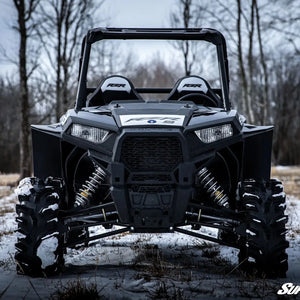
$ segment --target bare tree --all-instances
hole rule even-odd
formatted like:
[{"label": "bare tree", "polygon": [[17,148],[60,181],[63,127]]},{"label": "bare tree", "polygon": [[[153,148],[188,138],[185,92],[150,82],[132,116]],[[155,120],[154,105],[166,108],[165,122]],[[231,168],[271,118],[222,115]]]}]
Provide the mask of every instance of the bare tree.
[{"label": "bare tree", "polygon": [[[76,59],[79,55],[79,44],[88,27],[92,25],[92,17],[94,0],[48,0],[43,2],[43,6],[40,6],[40,16],[41,24],[39,27],[38,33],[44,47],[43,48],[48,58],[47,66],[54,71],[55,91],[55,113],[57,122],[64,111],[69,107],[72,94],[76,81],[71,78],[76,78],[75,71],[77,66]],[[105,1],[99,1],[97,4],[98,8]]]},{"label": "bare tree", "polygon": [[[145,63],[141,63],[134,65],[134,68],[132,68],[130,73],[127,73],[133,82],[135,86],[140,87],[169,87],[173,86],[176,80],[178,79],[180,67],[176,63],[168,64],[159,56],[153,56],[149,62]],[[145,94],[142,96],[146,99],[165,99],[167,94]]]},{"label": "bare tree", "polygon": [[[244,1],[238,0],[233,0],[226,5],[220,0],[216,0],[216,4],[214,10],[204,4],[199,5],[199,9],[210,17],[213,23],[222,27],[223,31],[228,38],[230,49],[231,61],[236,62],[238,69],[233,68],[233,73],[237,72],[236,81],[238,82],[237,87],[241,84],[242,89],[242,93],[237,93],[240,100],[240,107],[247,117],[249,122],[264,124],[270,120],[269,91],[268,69],[266,63],[265,48],[266,46],[263,41],[262,32],[262,26],[260,18],[261,10],[266,9],[267,5],[263,7],[259,7],[257,0]],[[235,23],[235,29],[231,24]],[[235,6],[236,10],[231,9]]]},{"label": "bare tree", "polygon": [[274,158],[277,163],[299,163],[300,144],[298,143],[300,132],[298,121],[299,107],[297,100],[299,96],[299,49],[300,36],[299,32],[300,24],[300,8],[297,0],[288,0],[276,1],[272,4],[258,0],[243,1],[239,0],[229,0],[225,3],[220,0],[214,1],[213,7],[208,0],[204,0],[193,5],[199,9],[193,9],[194,19],[200,12],[207,22],[206,27],[213,27],[220,28],[225,35],[229,48],[231,78],[235,78],[231,82],[232,99],[246,116],[249,122],[264,124],[275,121],[274,142]]},{"label": "bare tree", "polygon": [[36,10],[39,0],[32,0],[28,1],[22,0],[14,0],[14,5],[17,11],[18,19],[16,28],[19,34],[20,39],[19,52],[19,67],[20,95],[21,119],[20,142],[20,178],[32,175],[31,174],[30,135],[29,116],[30,112],[29,99],[28,84],[28,80],[31,74],[36,67],[35,65],[31,70],[27,71],[27,46],[28,38],[32,32],[32,30],[35,26],[35,23],[33,21],[33,15]]},{"label": "bare tree", "polygon": [[282,55],[280,59],[276,58],[273,61],[271,76],[271,95],[274,100],[273,105],[273,110],[275,122],[274,139],[273,155],[275,163],[285,165],[300,164],[300,125],[299,121],[300,109],[300,104],[298,100],[300,97],[300,75],[299,71],[300,65],[300,61],[295,62],[293,59],[293,54],[287,56]]},{"label": "bare tree", "polygon": [[256,0],[253,0],[253,6],[255,7],[256,23],[258,41],[259,47],[260,61],[262,68],[263,72],[264,84],[264,90],[262,98],[263,98],[262,105],[262,114],[263,122],[267,122],[270,117],[270,113],[269,94],[269,87],[268,72],[265,57],[263,44],[262,40],[261,29],[260,18],[260,14],[257,2]]},{"label": "bare tree", "polygon": [[19,157],[20,151],[19,152],[20,145],[19,141],[20,129],[20,121],[19,117],[20,113],[20,103],[17,101],[9,101],[12,99],[19,99],[19,85],[14,82],[11,78],[7,77],[4,79],[0,78],[0,108],[1,106],[0,115],[0,151],[1,155],[0,164],[0,172],[6,172],[4,173],[15,172],[19,172],[20,167],[19,163],[20,163]]},{"label": "bare tree", "polygon": [[[197,27],[199,26],[199,14],[194,12],[193,0],[178,0],[175,10],[171,12],[170,19],[171,26],[174,27],[184,28]],[[183,55],[185,75],[187,76],[191,75],[197,56],[195,44],[193,41],[184,40],[186,41],[176,41],[174,44],[175,48],[179,50]]]},{"label": "bare tree", "polygon": [[[236,20],[237,38],[238,61],[240,74],[242,83],[243,105],[243,109],[249,117],[249,121],[252,122],[254,121],[254,117],[251,103],[252,99],[249,95],[249,90],[247,77],[245,67],[243,52],[242,48],[243,43],[242,36],[242,27],[241,23],[242,13],[241,1],[237,0],[237,16]],[[252,56],[252,52],[253,30],[253,15],[252,16],[251,29],[249,34],[249,38],[250,44],[249,42],[248,61],[250,66],[250,70],[252,74],[252,62],[251,64]],[[253,14],[253,10],[252,13]]]},{"label": "bare tree", "polygon": [[90,56],[88,77],[87,79],[89,87],[94,87],[98,85],[101,80],[107,76],[120,73],[121,74],[129,74],[134,68],[135,62],[133,58],[133,51],[123,50],[120,41],[107,40],[103,40],[99,43],[95,43],[91,50]]}]

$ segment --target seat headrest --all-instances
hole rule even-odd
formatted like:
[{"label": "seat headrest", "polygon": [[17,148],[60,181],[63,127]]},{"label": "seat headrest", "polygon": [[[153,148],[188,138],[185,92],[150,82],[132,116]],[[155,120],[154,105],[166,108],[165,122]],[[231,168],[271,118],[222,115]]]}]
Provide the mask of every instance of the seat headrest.
[{"label": "seat headrest", "polygon": [[107,91],[110,91],[127,92],[129,95],[132,89],[129,82],[126,78],[118,76],[114,76],[104,79],[100,85],[101,90],[103,93]]},{"label": "seat headrest", "polygon": [[97,88],[89,97],[87,101],[87,106],[96,106],[108,104],[112,101],[117,100],[115,101],[122,100],[142,100],[141,96],[136,92],[134,87],[132,83],[126,78],[122,76],[118,75],[113,75],[104,79],[103,79]]},{"label": "seat headrest", "polygon": [[189,94],[193,94],[197,93],[205,95],[213,99],[214,105],[218,107],[222,107],[222,102],[221,100],[211,88],[206,80],[198,76],[192,75],[194,76],[187,76],[182,78],[177,81],[174,87],[167,98],[167,100],[177,100],[184,96]]},{"label": "seat headrest", "polygon": [[177,91],[178,93],[187,92],[203,92],[205,95],[208,91],[208,85],[202,78],[194,76],[189,76],[191,77],[186,77],[181,79],[177,87]]}]

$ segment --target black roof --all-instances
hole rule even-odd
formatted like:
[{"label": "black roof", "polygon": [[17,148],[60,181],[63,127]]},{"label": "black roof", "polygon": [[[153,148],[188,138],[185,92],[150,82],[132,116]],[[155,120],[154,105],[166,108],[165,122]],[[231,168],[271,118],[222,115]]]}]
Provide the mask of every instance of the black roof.
[{"label": "black roof", "polygon": [[222,44],[226,42],[222,34],[218,31],[214,29],[208,28],[104,28],[100,28],[96,28],[89,30],[86,36],[88,42],[93,43],[100,40],[105,39],[155,39],[194,40],[204,40],[210,42],[214,44]]}]

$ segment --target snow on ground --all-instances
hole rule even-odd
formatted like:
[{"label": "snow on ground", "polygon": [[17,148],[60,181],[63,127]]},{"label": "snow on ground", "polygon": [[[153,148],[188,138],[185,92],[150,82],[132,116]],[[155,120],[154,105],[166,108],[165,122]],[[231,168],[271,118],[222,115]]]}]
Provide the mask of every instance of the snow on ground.
[{"label": "snow on ground", "polygon": [[289,170],[295,166],[286,166],[276,165],[276,169],[279,170]]},{"label": "snow on ground", "polygon": [[[59,276],[48,278],[32,278],[16,274],[14,259],[14,245],[17,238],[14,208],[16,201],[16,196],[12,194],[0,199],[0,298],[7,299],[46,299],[59,288],[67,285],[71,282],[80,280],[90,284],[95,283],[100,293],[110,299],[210,299],[214,298],[243,299],[247,298],[258,299],[277,299],[276,293],[283,283],[288,282],[300,285],[300,200],[292,196],[287,197],[287,212],[289,216],[288,229],[288,237],[290,244],[288,251],[289,257],[289,270],[286,279],[265,280],[246,277],[237,269],[238,263],[238,250],[208,242],[178,233],[154,234],[137,234],[125,233],[103,239],[99,242],[91,243],[89,248],[68,249],[65,259],[66,264],[63,273]],[[217,231],[206,228],[201,228],[202,233],[214,236]],[[103,232],[104,228],[100,226],[93,229],[91,235]]]},{"label": "snow on ground", "polygon": [[287,205],[286,214],[290,217],[287,225],[288,231],[287,237],[289,241],[290,246],[287,251],[289,258],[289,270],[286,276],[292,280],[292,281],[300,283],[300,200],[293,196],[289,196],[287,201]]}]

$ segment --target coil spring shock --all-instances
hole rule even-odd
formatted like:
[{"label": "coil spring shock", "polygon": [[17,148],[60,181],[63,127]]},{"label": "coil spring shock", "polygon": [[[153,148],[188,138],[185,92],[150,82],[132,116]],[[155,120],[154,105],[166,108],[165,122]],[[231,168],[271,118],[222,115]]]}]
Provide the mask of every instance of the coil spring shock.
[{"label": "coil spring shock", "polygon": [[209,170],[205,167],[199,171],[197,175],[201,186],[210,197],[217,205],[229,208],[229,200],[228,196],[224,193],[224,191],[218,183],[217,181]]},{"label": "coil spring shock", "polygon": [[97,166],[92,174],[85,182],[76,194],[75,200],[74,207],[77,207],[82,206],[82,207],[86,206],[93,195],[100,186],[104,180],[106,175],[105,171],[99,166]]}]

